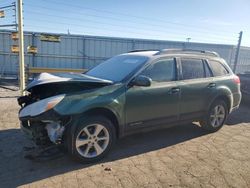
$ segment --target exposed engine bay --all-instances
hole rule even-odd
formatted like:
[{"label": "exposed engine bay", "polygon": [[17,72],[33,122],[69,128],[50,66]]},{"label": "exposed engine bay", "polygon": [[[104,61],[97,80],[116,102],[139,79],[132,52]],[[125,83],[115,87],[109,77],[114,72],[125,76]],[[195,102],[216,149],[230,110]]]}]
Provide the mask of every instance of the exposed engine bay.
[{"label": "exposed engine bay", "polygon": [[86,90],[94,89],[95,88],[105,86],[102,84],[96,83],[92,83],[74,82],[76,83],[68,82],[70,83],[65,82],[61,83],[60,82],[58,83],[52,83],[40,85],[34,87],[30,89],[28,94],[26,96],[22,96],[18,98],[18,103],[21,107],[25,107],[25,106],[33,103],[46,98],[62,94],[66,94],[71,93],[78,92]]},{"label": "exposed engine bay", "polygon": [[82,74],[75,74],[71,73],[55,75],[46,73],[42,73],[34,80],[30,83],[26,89],[28,94],[24,96],[18,97],[18,103],[21,107],[19,114],[19,118],[21,122],[21,126],[23,131],[39,146],[48,146],[52,144],[61,144],[63,140],[64,133],[68,124],[72,121],[70,116],[62,116],[56,113],[52,108],[58,103],[68,94],[72,94],[105,86],[111,82],[89,77]]},{"label": "exposed engine bay", "polygon": [[21,122],[22,124],[22,130],[28,135],[30,139],[32,139],[37,146],[48,146],[52,144],[61,144],[63,139],[63,134],[65,130],[65,128],[70,121],[70,117],[66,118],[65,118],[60,121],[37,121],[25,120]]}]

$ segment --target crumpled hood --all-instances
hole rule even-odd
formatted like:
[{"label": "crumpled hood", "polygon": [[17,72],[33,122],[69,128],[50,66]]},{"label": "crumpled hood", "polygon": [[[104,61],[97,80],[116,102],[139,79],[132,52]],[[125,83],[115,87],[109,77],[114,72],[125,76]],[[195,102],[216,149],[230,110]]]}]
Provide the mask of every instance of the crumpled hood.
[{"label": "crumpled hood", "polygon": [[111,84],[113,83],[113,81],[107,80],[86,75],[87,74],[75,73],[57,73],[53,74],[49,73],[42,73],[37,77],[27,86],[25,90],[30,91],[30,89],[36,86],[46,84],[52,83],[71,82],[81,82],[92,83]]}]

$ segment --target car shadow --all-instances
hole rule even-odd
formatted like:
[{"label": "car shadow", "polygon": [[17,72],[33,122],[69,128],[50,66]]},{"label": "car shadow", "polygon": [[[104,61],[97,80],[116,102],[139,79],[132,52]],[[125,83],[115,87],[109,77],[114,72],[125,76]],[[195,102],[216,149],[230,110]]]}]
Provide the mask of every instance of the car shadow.
[{"label": "car shadow", "polygon": [[0,99],[7,99],[18,98],[18,96],[0,96]]},{"label": "car shadow", "polygon": [[232,126],[237,125],[243,123],[249,123],[250,121],[250,104],[248,103],[242,103],[240,106],[240,108],[232,112],[229,116],[226,122],[227,125]]},{"label": "car shadow", "polygon": [[195,124],[186,124],[166,129],[137,134],[119,140],[110,153],[106,158],[99,162],[94,164],[81,164],[73,161],[66,155],[57,159],[40,162],[36,162],[24,158],[25,152],[23,147],[32,143],[25,138],[19,129],[9,129],[0,131],[0,164],[1,168],[0,177],[0,187],[15,187],[27,184],[33,182],[79,169],[83,169],[92,166],[101,164],[105,165],[105,163],[122,159],[169,147],[207,134],[208,133]]},{"label": "car shadow", "polygon": [[195,138],[208,134],[208,132],[203,130],[198,126],[194,124],[183,124],[185,125],[181,125],[166,129],[160,130],[141,133],[140,133],[126,137],[118,141],[118,142],[111,155],[109,155],[108,160],[109,161],[125,158],[136,155],[164,148],[178,144],[192,139]]},{"label": "car shadow", "polygon": [[[100,162],[93,164],[81,164],[73,161],[66,155],[62,155],[62,157],[52,160],[47,160],[39,162],[26,159],[23,157],[28,153],[24,150],[24,146],[31,146],[31,142],[21,133],[20,129],[6,129],[0,131],[0,187],[16,187],[48,178],[76,170],[87,168],[93,166],[98,166],[98,168],[103,168],[109,162],[116,161],[157,150],[170,147],[174,145],[206,135],[208,133],[195,124],[185,124],[166,129],[137,134],[126,137],[118,141],[108,156]],[[226,124],[230,126],[237,125],[250,122],[250,106],[247,104],[242,104],[239,109],[233,112],[229,117]]]},{"label": "car shadow", "polygon": [[10,79],[0,78],[0,85],[5,86],[13,86],[11,87],[15,86],[18,87],[18,79]]}]

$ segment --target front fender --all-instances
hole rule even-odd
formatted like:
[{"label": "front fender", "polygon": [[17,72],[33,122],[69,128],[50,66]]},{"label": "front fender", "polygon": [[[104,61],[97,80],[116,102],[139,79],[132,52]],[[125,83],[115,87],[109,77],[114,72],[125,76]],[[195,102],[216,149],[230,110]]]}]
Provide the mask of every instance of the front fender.
[{"label": "front fender", "polygon": [[96,108],[105,108],[110,110],[116,114],[120,121],[124,122],[123,121],[122,119],[124,111],[125,95],[125,88],[122,84],[118,84],[116,85],[112,85],[96,89],[94,91],[90,92],[79,93],[70,95],[67,95],[54,109],[56,112],[62,115],[73,115],[82,114],[87,111]]}]

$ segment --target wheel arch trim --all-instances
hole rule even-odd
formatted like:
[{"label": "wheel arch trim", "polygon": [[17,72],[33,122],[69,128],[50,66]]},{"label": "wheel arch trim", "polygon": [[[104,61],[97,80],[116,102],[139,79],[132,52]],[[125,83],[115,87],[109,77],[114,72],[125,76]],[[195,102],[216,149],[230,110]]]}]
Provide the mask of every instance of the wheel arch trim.
[{"label": "wheel arch trim", "polygon": [[209,105],[209,108],[207,109],[210,109],[211,105],[217,100],[221,99],[222,100],[226,103],[228,108],[228,112],[230,113],[232,108],[233,100],[232,94],[223,93],[219,93],[221,94],[216,95],[211,101]]}]

